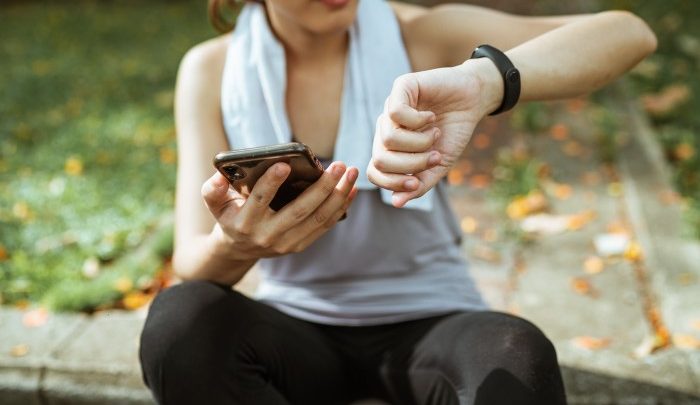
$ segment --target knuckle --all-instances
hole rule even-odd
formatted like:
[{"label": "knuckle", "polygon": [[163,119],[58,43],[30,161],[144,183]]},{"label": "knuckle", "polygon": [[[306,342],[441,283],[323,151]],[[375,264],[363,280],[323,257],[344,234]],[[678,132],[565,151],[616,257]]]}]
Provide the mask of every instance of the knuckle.
[{"label": "knuckle", "polygon": [[327,195],[332,194],[335,189],[335,185],[331,183],[325,182],[321,184],[321,190]]},{"label": "knuckle", "polygon": [[235,232],[240,235],[246,236],[250,236],[252,233],[252,226],[248,223],[246,221],[240,220],[236,220],[238,221],[235,221],[232,227],[234,232]]},{"label": "knuckle", "polygon": [[321,212],[318,211],[313,214],[313,216],[314,222],[318,224],[323,224],[328,220],[328,216]]},{"label": "knuckle", "polygon": [[284,255],[291,252],[292,250],[287,246],[283,244],[277,244],[272,246],[271,245],[271,250],[277,255]]},{"label": "knuckle", "polygon": [[292,217],[298,220],[301,220],[305,218],[309,215],[309,211],[306,207],[302,206],[297,206],[292,209],[291,213]]},{"label": "knuckle", "polygon": [[372,164],[376,170],[380,171],[381,172],[385,170],[385,164],[381,158],[382,157],[377,156],[372,159]]},{"label": "knuckle", "polygon": [[259,235],[255,237],[253,241],[256,245],[265,249],[271,248],[273,245],[272,241],[270,237],[266,235]]},{"label": "knuckle", "polygon": [[249,198],[254,204],[259,205],[264,205],[266,201],[264,194],[258,191],[259,192],[257,192],[253,190],[249,197]]}]

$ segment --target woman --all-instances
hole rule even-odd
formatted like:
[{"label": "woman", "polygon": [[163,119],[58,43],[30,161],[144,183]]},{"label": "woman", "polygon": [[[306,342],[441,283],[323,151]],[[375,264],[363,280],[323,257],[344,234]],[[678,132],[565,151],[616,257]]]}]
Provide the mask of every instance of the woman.
[{"label": "woman", "polygon": [[[146,382],[160,403],[335,404],[373,397],[397,404],[565,404],[565,395],[553,345],[532,323],[510,315],[488,311],[471,281],[459,248],[460,234],[446,200],[441,179],[467,145],[473,128],[485,115],[510,108],[516,101],[568,97],[591,91],[623,73],[656,48],[655,37],[641,20],[626,12],[554,17],[521,17],[472,6],[454,5],[429,9],[374,0],[268,0],[246,3],[234,31],[194,47],[181,62],[176,94],[176,120],[179,148],[174,267],[185,282],[161,293],[152,304],[142,337],[141,358]],[[219,173],[212,176],[211,158],[217,151],[292,140],[308,144],[328,167],[321,178],[295,200],[276,213],[267,206],[291,169],[282,162],[271,167],[247,196],[236,193]],[[255,301],[230,290],[257,261],[263,277]],[[220,0],[210,0],[210,10],[218,22]]]}]

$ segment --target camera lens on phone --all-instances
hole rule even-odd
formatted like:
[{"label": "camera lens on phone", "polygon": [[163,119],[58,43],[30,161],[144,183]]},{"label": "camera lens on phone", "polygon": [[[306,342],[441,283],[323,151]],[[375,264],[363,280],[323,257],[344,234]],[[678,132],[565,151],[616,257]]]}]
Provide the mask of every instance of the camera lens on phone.
[{"label": "camera lens on phone", "polygon": [[225,166],[223,169],[227,176],[230,180],[239,180],[245,177],[245,173],[244,172],[239,166],[235,165],[228,165],[230,166]]}]

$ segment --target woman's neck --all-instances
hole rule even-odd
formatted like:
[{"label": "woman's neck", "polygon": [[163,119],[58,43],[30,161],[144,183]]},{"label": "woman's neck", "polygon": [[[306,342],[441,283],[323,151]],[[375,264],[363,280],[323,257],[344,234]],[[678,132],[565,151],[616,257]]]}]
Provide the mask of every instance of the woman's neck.
[{"label": "woman's neck", "polygon": [[315,64],[334,61],[340,59],[344,60],[348,46],[348,31],[324,34],[317,34],[307,30],[291,21],[285,19],[268,10],[268,20],[273,31],[277,37],[284,45],[288,63],[297,64],[304,64],[311,63]]}]

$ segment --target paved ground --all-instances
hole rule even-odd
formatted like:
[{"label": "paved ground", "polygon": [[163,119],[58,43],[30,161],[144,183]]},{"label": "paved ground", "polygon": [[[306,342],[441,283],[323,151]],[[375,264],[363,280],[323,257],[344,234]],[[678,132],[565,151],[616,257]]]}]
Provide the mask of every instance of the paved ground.
[{"label": "paved ground", "polygon": [[[641,116],[623,106],[618,115],[624,119],[627,135],[616,167],[605,169],[597,163],[592,132],[580,103],[568,103],[559,106],[556,121],[567,129],[526,138],[504,129],[502,121],[492,121],[480,127],[458,175],[452,177],[452,182],[462,184],[451,189],[451,199],[465,229],[464,253],[471,257],[471,269],[489,302],[496,308],[522,315],[538,324],[556,343],[572,404],[700,404],[700,349],[696,347],[700,332],[700,244],[681,238],[680,204],[670,190],[665,165]],[[138,337],[145,313],[102,312],[94,316],[49,314],[46,322],[32,322],[23,311],[3,308],[0,312],[0,404],[140,404],[153,403],[142,384],[136,356]],[[503,216],[488,202],[485,189],[497,146],[523,143],[550,166],[552,181],[547,185],[551,215],[578,215],[578,224],[554,235],[536,237],[529,245],[518,244],[503,234]],[[633,254],[626,259],[595,259],[594,237],[612,231],[625,233],[639,244],[640,255]],[[651,337],[668,346],[651,353],[641,344]],[[254,289],[255,278],[249,278],[242,289]]]}]

